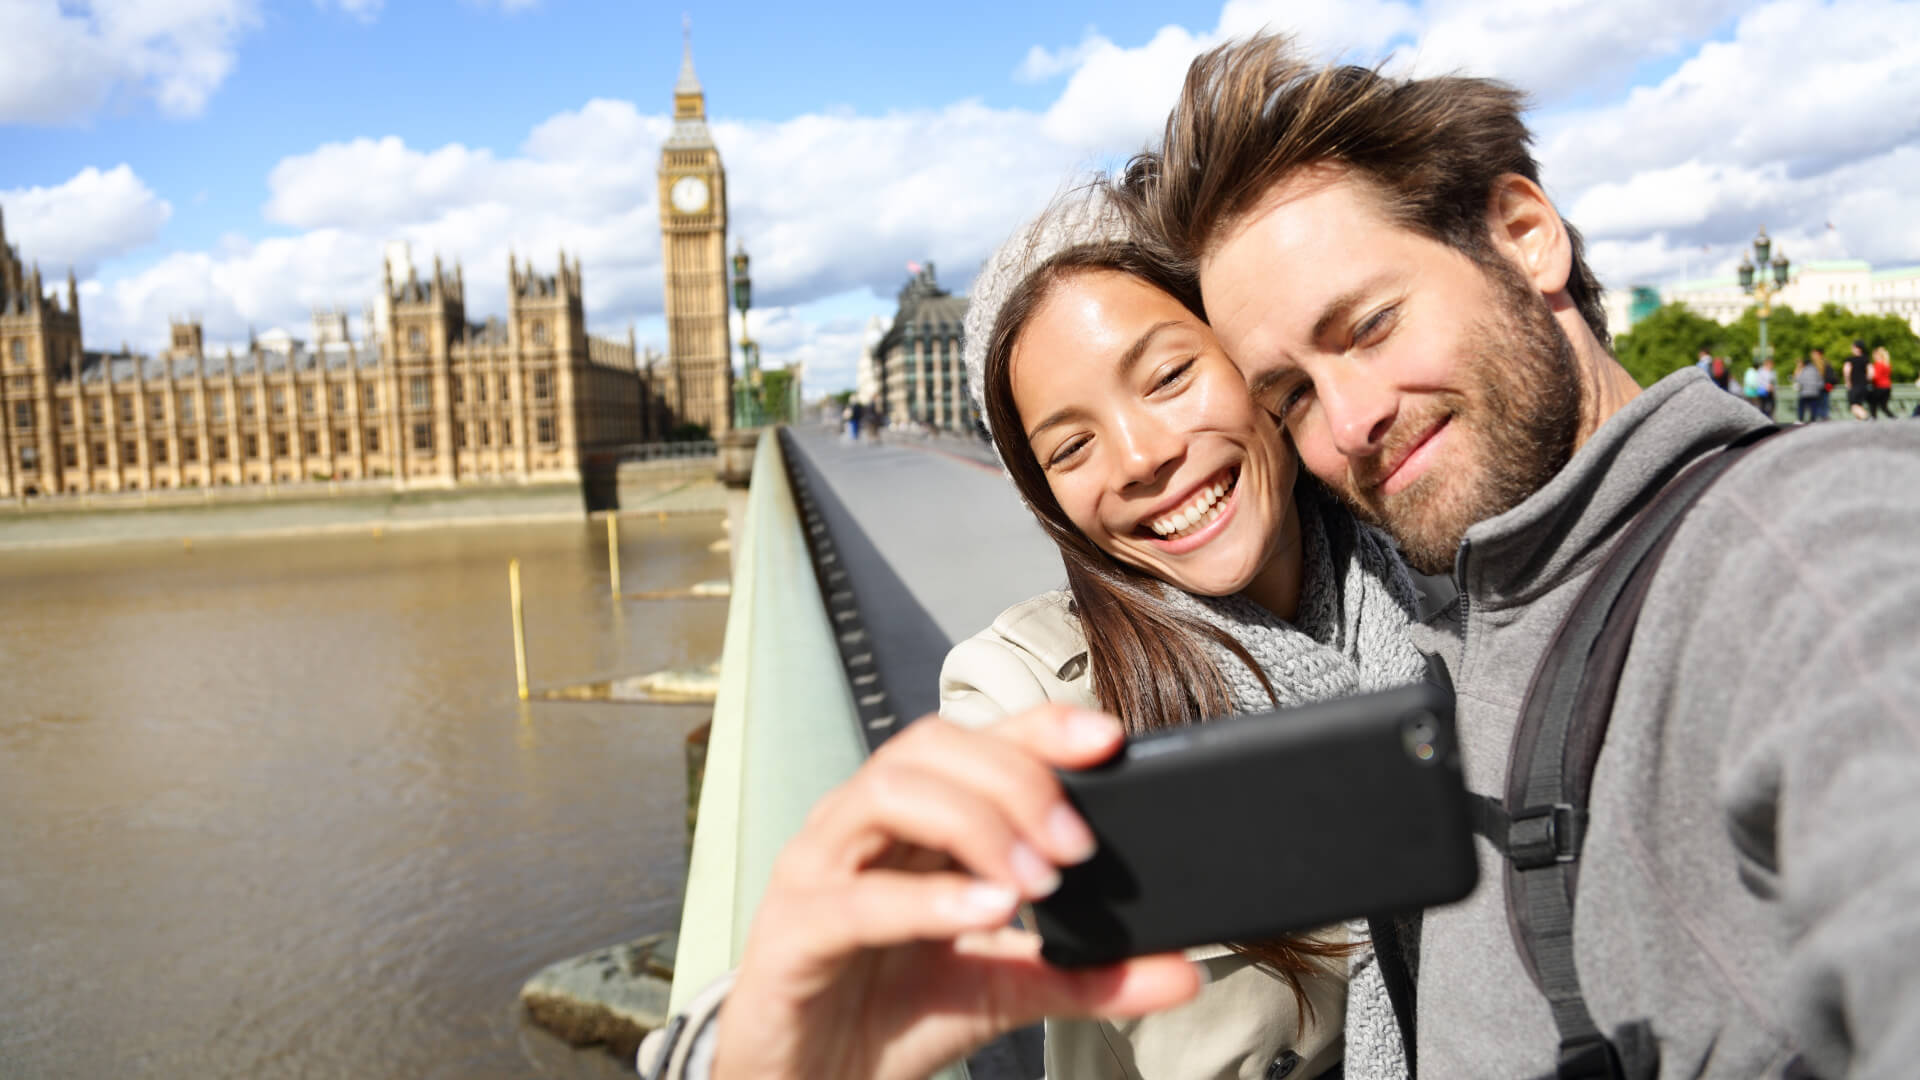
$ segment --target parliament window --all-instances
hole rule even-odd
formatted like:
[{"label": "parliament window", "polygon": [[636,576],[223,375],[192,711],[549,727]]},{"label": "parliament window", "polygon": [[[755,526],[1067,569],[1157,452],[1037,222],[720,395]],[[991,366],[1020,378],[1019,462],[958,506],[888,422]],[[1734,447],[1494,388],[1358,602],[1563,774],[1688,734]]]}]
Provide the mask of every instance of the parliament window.
[{"label": "parliament window", "polygon": [[545,447],[554,444],[554,427],[552,417],[540,417],[537,421],[537,430],[538,442]]},{"label": "parliament window", "polygon": [[183,437],[180,442],[181,448],[181,461],[187,463],[193,463],[198,461],[198,453],[197,440],[193,437]]},{"label": "parliament window", "polygon": [[63,465],[67,468],[78,468],[78,449],[76,444],[63,444]]},{"label": "parliament window", "polygon": [[255,395],[253,389],[244,389],[240,391],[241,415],[245,418],[251,418],[256,415],[255,406]]},{"label": "parliament window", "polygon": [[212,440],[212,460],[224,462],[228,460],[229,445],[226,435],[215,435]]},{"label": "parliament window", "polygon": [[14,339],[10,344],[10,355],[13,363],[17,365],[24,365],[26,361],[26,346],[24,341],[20,339]]},{"label": "parliament window", "polygon": [[510,390],[511,386],[510,376],[506,374],[502,374],[498,376],[499,384],[499,400],[503,403],[510,402],[511,398]]},{"label": "parliament window", "polygon": [[107,444],[103,442],[96,442],[91,445],[92,462],[94,467],[103,468],[107,466],[108,462]]},{"label": "parliament window", "polygon": [[457,374],[450,377],[450,386],[451,400],[453,404],[464,404],[464,396],[465,377]]},{"label": "parliament window", "polygon": [[380,448],[379,430],[373,427],[369,427],[364,430],[363,447],[368,452],[378,452]]},{"label": "parliament window", "polygon": [[23,470],[32,471],[37,471],[38,465],[38,452],[37,447],[29,445],[21,447],[20,452],[21,466]]},{"label": "parliament window", "polygon": [[331,411],[336,412],[343,412],[347,410],[346,388],[340,385],[336,385],[331,388]]},{"label": "parliament window", "polygon": [[21,430],[31,430],[33,426],[33,407],[31,402],[20,401],[14,403],[14,426]]},{"label": "parliament window", "polygon": [[423,410],[429,408],[431,404],[431,388],[427,376],[412,376],[409,380],[409,399],[410,407],[416,410]]},{"label": "parliament window", "polygon": [[548,400],[550,392],[550,378],[547,372],[533,372],[533,399],[537,401]]},{"label": "parliament window", "polygon": [[433,447],[432,432],[431,424],[425,423],[415,423],[412,427],[412,441],[413,449],[417,451],[431,451]]},{"label": "parliament window", "polygon": [[244,436],[244,447],[245,457],[250,460],[257,460],[259,456],[259,443],[257,434],[249,433]]},{"label": "parliament window", "polygon": [[370,413],[378,411],[378,387],[373,384],[368,384],[363,387],[363,410]]},{"label": "parliament window", "polygon": [[424,339],[421,331],[418,327],[409,329],[408,341],[410,349],[415,352],[419,352],[423,349]]},{"label": "parliament window", "polygon": [[156,464],[166,464],[168,460],[168,445],[165,439],[153,439],[152,444],[152,462]]},{"label": "parliament window", "polygon": [[270,389],[271,414],[277,417],[286,415],[285,388],[276,386]]},{"label": "parliament window", "polygon": [[488,401],[487,382],[484,374],[474,376],[475,402],[484,404]]},{"label": "parliament window", "polygon": [[192,423],[195,419],[195,404],[194,395],[189,392],[180,394],[177,405],[178,418],[183,423]]},{"label": "parliament window", "polygon": [[307,415],[313,415],[316,411],[316,396],[314,387],[309,385],[300,388],[302,414]]},{"label": "parliament window", "polygon": [[334,453],[341,455],[350,453],[348,429],[340,428],[335,430],[333,434]]},{"label": "parliament window", "polygon": [[122,447],[122,463],[127,465],[138,464],[138,444],[132,440],[125,440]]},{"label": "parliament window", "polygon": [[536,320],[532,325],[532,341],[537,346],[543,346],[548,344],[548,330],[544,321]]},{"label": "parliament window", "polygon": [[511,420],[503,420],[501,424],[501,446],[510,448],[513,444],[513,428]]},{"label": "parliament window", "polygon": [[225,396],[223,391],[214,390],[208,392],[208,411],[210,419],[214,421],[225,421]]},{"label": "parliament window", "polygon": [[71,428],[73,424],[73,415],[72,402],[67,400],[60,400],[58,404],[59,423],[62,428]]},{"label": "parliament window", "polygon": [[491,446],[490,437],[490,426],[488,421],[483,420],[478,422],[478,445],[483,448]]},{"label": "parliament window", "polygon": [[98,397],[88,399],[87,407],[88,422],[93,425],[99,425],[104,423],[104,407],[102,399]]},{"label": "parliament window", "polygon": [[131,396],[120,396],[119,401],[119,415],[121,423],[132,425],[135,421],[135,406]]},{"label": "parliament window", "polygon": [[164,397],[156,396],[151,398],[149,402],[150,406],[149,412],[150,418],[153,422],[164,422],[166,418],[166,405]]},{"label": "parliament window", "polygon": [[320,451],[319,433],[315,431],[306,431],[304,439],[305,451],[306,455],[318,455]]},{"label": "parliament window", "polygon": [[286,432],[274,432],[272,438],[273,453],[277,457],[286,457],[289,453],[289,440]]},{"label": "parliament window", "polygon": [[466,425],[461,422],[457,422],[452,426],[454,450],[461,450],[466,448]]}]

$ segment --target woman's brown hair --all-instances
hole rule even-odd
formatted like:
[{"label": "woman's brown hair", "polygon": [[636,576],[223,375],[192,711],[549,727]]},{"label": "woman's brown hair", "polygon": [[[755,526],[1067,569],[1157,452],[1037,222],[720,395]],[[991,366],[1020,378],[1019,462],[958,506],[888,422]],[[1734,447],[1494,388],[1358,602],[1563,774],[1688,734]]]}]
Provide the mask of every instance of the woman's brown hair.
[{"label": "woman's brown hair", "polygon": [[[1235,711],[1227,682],[1205,646],[1208,640],[1222,646],[1253,672],[1271,699],[1275,696],[1271,682],[1245,649],[1224,631],[1180,614],[1165,600],[1160,579],[1114,559],[1085,536],[1061,508],[1027,439],[1012,390],[1011,355],[1022,331],[1060,283],[1077,274],[1107,271],[1133,275],[1167,292],[1199,318],[1198,285],[1139,247],[1121,242],[1069,246],[1038,265],[1013,289],[998,313],[986,347],[982,390],[988,423],[998,452],[1019,491],[1061,552],[1074,609],[1086,639],[1093,692],[1100,707],[1120,718],[1129,735],[1203,722]],[[1313,1013],[1302,978],[1326,973],[1329,960],[1351,953],[1353,945],[1317,941],[1305,935],[1290,935],[1266,941],[1228,946],[1282,978],[1295,993],[1303,1021]]]}]

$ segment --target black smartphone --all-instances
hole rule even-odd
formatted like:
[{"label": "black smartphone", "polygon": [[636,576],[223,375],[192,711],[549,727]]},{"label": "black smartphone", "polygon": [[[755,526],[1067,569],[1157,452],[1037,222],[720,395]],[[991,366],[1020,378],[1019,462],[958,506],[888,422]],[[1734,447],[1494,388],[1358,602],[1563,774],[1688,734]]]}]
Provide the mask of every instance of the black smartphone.
[{"label": "black smartphone", "polygon": [[1093,769],[1060,773],[1066,791],[1098,839],[1095,857],[1064,870],[1059,890],[1033,905],[1045,960],[1068,968],[1208,944],[1260,940],[1359,917],[1398,914],[1461,899],[1472,891],[1479,876],[1456,740],[1452,692],[1426,683],[1275,712],[1231,718],[1131,739],[1113,759]]}]

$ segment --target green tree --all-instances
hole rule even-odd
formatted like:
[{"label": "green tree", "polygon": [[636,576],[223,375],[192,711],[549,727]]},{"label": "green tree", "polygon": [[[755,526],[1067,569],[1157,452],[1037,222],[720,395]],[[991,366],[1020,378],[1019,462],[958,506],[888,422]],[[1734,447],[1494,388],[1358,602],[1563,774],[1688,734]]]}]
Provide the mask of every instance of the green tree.
[{"label": "green tree", "polygon": [[793,420],[788,414],[790,403],[788,399],[792,382],[791,372],[787,368],[762,369],[760,392],[763,414],[772,422]]},{"label": "green tree", "polygon": [[1732,329],[1696,314],[1683,304],[1676,302],[1663,305],[1636,323],[1630,331],[1614,340],[1614,354],[1641,386],[1650,385],[1670,373],[1692,364],[1702,348],[1718,355],[1734,356]]}]

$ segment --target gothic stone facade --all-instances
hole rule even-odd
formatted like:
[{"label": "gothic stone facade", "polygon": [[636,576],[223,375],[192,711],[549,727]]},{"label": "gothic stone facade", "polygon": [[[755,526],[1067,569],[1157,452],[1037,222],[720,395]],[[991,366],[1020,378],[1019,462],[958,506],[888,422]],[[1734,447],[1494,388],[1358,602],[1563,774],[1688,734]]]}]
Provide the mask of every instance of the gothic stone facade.
[{"label": "gothic stone facade", "polygon": [[894,425],[910,424],[975,434],[978,422],[967,389],[962,347],[967,298],[954,296],[939,286],[932,263],[917,271],[900,291],[894,321],[870,352],[874,369],[870,378],[887,423]]},{"label": "gothic stone facade", "polygon": [[169,349],[158,357],[83,352],[77,290],[69,274],[66,302],[44,292],[38,270],[27,271],[0,231],[0,372],[3,376],[1,496],[391,478],[401,486],[578,478],[582,459],[599,449],[661,437],[662,414],[631,340],[617,344],[585,333],[578,261],[544,277],[510,259],[509,319],[467,323],[461,270],[387,283],[388,313],[376,347],[337,340],[278,349],[256,344],[240,355],[207,356],[198,324],[175,323]]}]

